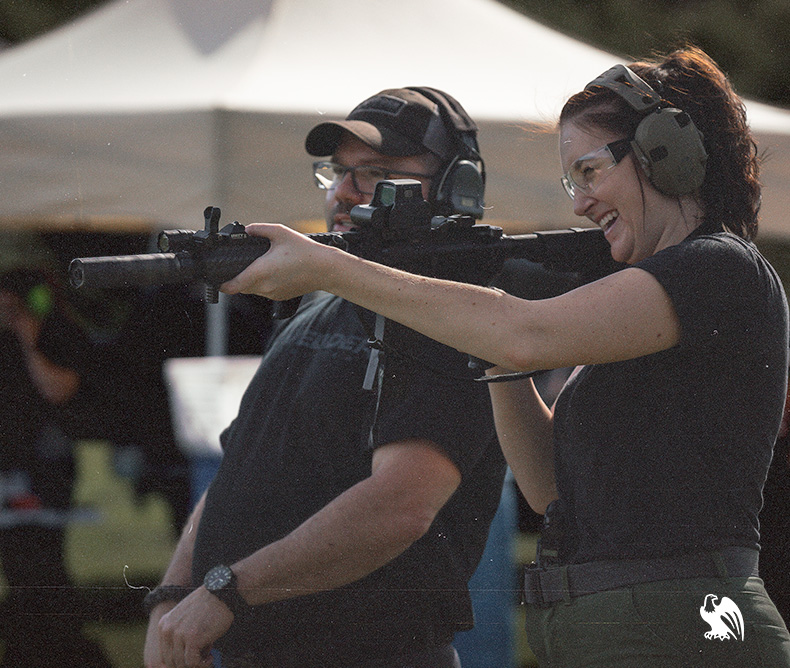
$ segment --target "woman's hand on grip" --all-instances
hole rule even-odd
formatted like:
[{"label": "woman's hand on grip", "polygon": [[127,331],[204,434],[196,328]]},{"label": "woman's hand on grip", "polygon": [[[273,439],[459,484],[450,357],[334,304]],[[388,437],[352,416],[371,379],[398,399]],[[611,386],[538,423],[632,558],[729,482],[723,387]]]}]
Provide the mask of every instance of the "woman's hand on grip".
[{"label": "woman's hand on grip", "polygon": [[325,288],[324,279],[333,264],[333,256],[337,250],[314,241],[302,234],[282,225],[272,224],[252,224],[245,227],[249,236],[260,236],[268,238],[272,244],[269,250],[238,275],[220,286],[221,291],[230,294],[242,293],[259,295],[274,300],[281,301],[301,296],[319,289]]}]

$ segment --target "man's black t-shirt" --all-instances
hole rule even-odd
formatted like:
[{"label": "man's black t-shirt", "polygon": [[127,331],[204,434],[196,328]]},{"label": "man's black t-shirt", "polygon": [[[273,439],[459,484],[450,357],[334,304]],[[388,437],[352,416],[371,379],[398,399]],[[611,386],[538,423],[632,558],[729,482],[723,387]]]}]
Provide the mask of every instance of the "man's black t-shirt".
[{"label": "man's black t-shirt", "polygon": [[386,352],[381,396],[362,388],[371,353],[368,338],[373,329],[373,316],[340,299],[321,293],[314,295],[277,331],[244,397],[238,415],[222,437],[224,459],[208,493],[194,551],[193,580],[199,584],[208,568],[220,563],[231,564],[289,533],[343,492],[370,475],[373,448],[407,438],[430,438],[451,458],[463,476],[460,487],[439,514],[428,533],[402,555],[369,576],[337,590],[297,597],[254,608],[249,618],[236,620],[220,645],[228,654],[251,653],[276,665],[351,665],[356,661],[396,654],[409,647],[449,642],[454,632],[472,627],[472,612],[466,585],[482,554],[490,522],[499,502],[505,466],[495,438],[487,389],[479,384],[450,378],[445,374],[468,375],[465,356],[388,322],[386,340],[400,352]]}]

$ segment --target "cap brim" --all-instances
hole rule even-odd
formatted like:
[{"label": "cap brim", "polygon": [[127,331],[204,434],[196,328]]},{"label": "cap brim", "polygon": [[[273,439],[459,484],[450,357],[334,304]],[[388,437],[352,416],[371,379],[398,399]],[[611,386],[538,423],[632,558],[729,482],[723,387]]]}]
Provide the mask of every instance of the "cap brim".
[{"label": "cap brim", "polygon": [[425,147],[399,134],[385,128],[379,128],[365,121],[346,121],[333,121],[322,123],[313,128],[308,134],[305,141],[305,146],[308,154],[315,156],[330,156],[335,153],[340,142],[344,132],[348,132],[376,151],[384,155],[398,157],[416,155],[426,152]]}]

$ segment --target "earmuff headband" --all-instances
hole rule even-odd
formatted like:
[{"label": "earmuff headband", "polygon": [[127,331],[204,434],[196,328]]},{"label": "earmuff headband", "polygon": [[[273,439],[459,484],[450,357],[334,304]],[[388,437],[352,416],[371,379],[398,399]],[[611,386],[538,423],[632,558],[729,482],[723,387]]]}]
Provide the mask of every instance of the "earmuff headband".
[{"label": "earmuff headband", "polygon": [[707,156],[702,135],[686,112],[662,103],[662,98],[649,84],[626,66],[619,64],[614,66],[589,83],[584,90],[599,86],[610,89],[643,117],[636,129],[632,142],[635,155],[653,185],[661,192],[670,196],[681,196],[695,193],[704,181]]}]

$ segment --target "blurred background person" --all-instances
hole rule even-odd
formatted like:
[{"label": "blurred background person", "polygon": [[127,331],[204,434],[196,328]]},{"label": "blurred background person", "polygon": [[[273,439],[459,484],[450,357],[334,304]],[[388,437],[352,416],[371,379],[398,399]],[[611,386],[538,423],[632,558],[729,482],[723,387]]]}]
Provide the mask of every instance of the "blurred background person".
[{"label": "blurred background person", "polygon": [[62,667],[110,667],[99,646],[82,636],[80,608],[64,559],[64,541],[75,477],[73,442],[66,427],[68,406],[80,390],[82,369],[87,365],[88,342],[81,328],[69,314],[54,282],[41,271],[15,268],[0,277],[0,494],[0,561],[9,590],[2,629],[5,642],[3,668],[55,665]]}]

